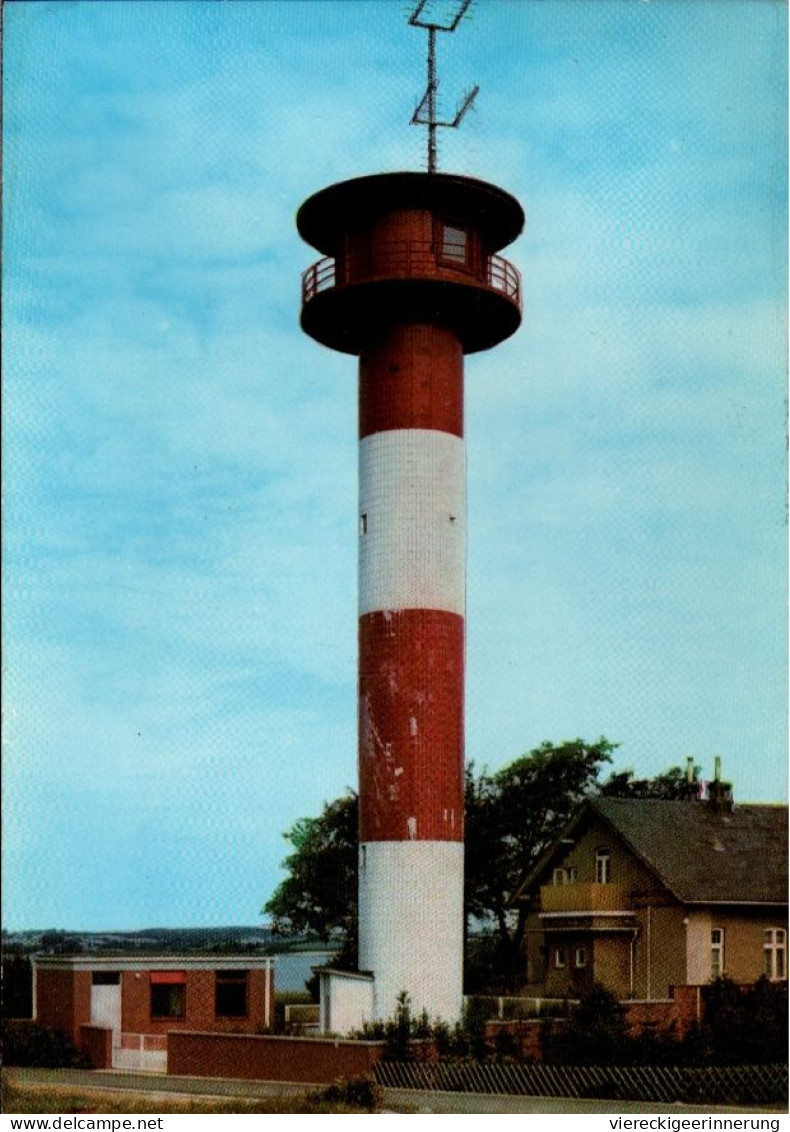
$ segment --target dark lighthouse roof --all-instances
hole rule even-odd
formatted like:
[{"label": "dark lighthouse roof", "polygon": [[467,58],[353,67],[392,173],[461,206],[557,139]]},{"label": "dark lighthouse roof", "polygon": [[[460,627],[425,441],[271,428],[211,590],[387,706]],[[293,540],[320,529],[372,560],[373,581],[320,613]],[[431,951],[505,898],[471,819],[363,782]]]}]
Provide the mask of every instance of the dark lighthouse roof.
[{"label": "dark lighthouse roof", "polygon": [[421,208],[462,218],[478,230],[488,251],[495,252],[511,243],[523,230],[525,219],[522,207],[514,197],[495,185],[472,178],[449,174],[412,172],[393,172],[366,176],[333,184],[308,198],[297,213],[297,228],[303,239],[325,255],[335,255],[345,234],[368,219],[394,209]]}]

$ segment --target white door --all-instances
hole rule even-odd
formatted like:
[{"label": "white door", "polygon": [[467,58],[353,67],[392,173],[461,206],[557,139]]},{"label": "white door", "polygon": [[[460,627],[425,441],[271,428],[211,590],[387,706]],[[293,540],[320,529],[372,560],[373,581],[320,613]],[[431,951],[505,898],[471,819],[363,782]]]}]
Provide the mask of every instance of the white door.
[{"label": "white door", "polygon": [[109,984],[93,985],[91,989],[91,1024],[112,1030],[112,1042],[113,1050],[119,1049],[121,1044],[121,988],[120,980],[115,984]]}]

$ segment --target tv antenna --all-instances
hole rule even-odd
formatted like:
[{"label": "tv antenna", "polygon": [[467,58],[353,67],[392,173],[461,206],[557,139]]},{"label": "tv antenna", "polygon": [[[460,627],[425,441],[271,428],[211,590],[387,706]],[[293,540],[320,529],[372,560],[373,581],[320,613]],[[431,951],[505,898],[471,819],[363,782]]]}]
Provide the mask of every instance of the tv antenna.
[{"label": "tv antenna", "polygon": [[437,157],[436,132],[439,127],[457,128],[472,105],[480,87],[476,85],[464,97],[458,107],[454,118],[450,122],[437,119],[437,99],[438,81],[436,75],[436,33],[440,31],[447,32],[455,31],[471,5],[472,0],[462,0],[456,9],[454,16],[446,16],[445,22],[435,22],[426,12],[426,18],[421,18],[426,6],[431,4],[433,0],[420,0],[409,19],[409,25],[428,29],[428,58],[427,62],[428,78],[427,88],[411,119],[411,124],[427,126],[428,136],[428,173],[435,173],[437,168]]}]

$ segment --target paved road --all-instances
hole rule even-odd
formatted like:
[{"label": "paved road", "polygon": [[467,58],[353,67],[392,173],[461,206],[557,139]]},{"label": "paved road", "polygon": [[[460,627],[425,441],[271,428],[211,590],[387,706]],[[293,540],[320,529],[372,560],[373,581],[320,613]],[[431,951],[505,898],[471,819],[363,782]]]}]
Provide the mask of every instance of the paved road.
[{"label": "paved road", "polygon": [[[389,1112],[442,1114],[465,1113],[520,1114],[561,1114],[565,1113],[594,1114],[660,1113],[676,1115],[687,1113],[727,1113],[748,1115],[787,1112],[786,1107],[744,1109],[724,1106],[691,1106],[679,1104],[665,1105],[647,1102],[618,1102],[552,1098],[449,1093],[394,1089],[386,1089],[384,1106]],[[106,1071],[27,1069],[17,1068],[4,1070],[5,1079],[52,1086],[67,1086],[149,1094],[150,1098],[172,1096],[189,1098],[199,1095],[225,1099],[232,1098],[251,1100],[267,1097],[301,1096],[311,1086],[276,1082],[245,1081],[219,1078],[177,1077],[158,1074]]]}]

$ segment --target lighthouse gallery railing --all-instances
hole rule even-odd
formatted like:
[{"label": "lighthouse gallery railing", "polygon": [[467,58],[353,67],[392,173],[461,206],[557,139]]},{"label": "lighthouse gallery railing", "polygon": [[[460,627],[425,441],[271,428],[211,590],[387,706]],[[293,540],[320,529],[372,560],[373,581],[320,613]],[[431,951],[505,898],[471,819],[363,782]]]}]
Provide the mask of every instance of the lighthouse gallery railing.
[{"label": "lighthouse gallery railing", "polygon": [[430,245],[404,241],[378,242],[374,248],[350,252],[340,260],[328,256],[311,265],[302,275],[302,304],[306,304],[320,292],[347,284],[399,278],[436,278],[449,281],[454,279],[488,287],[505,295],[521,308],[521,285],[519,272],[508,260],[496,255],[485,256],[481,267],[454,262],[451,258],[443,256]]}]

